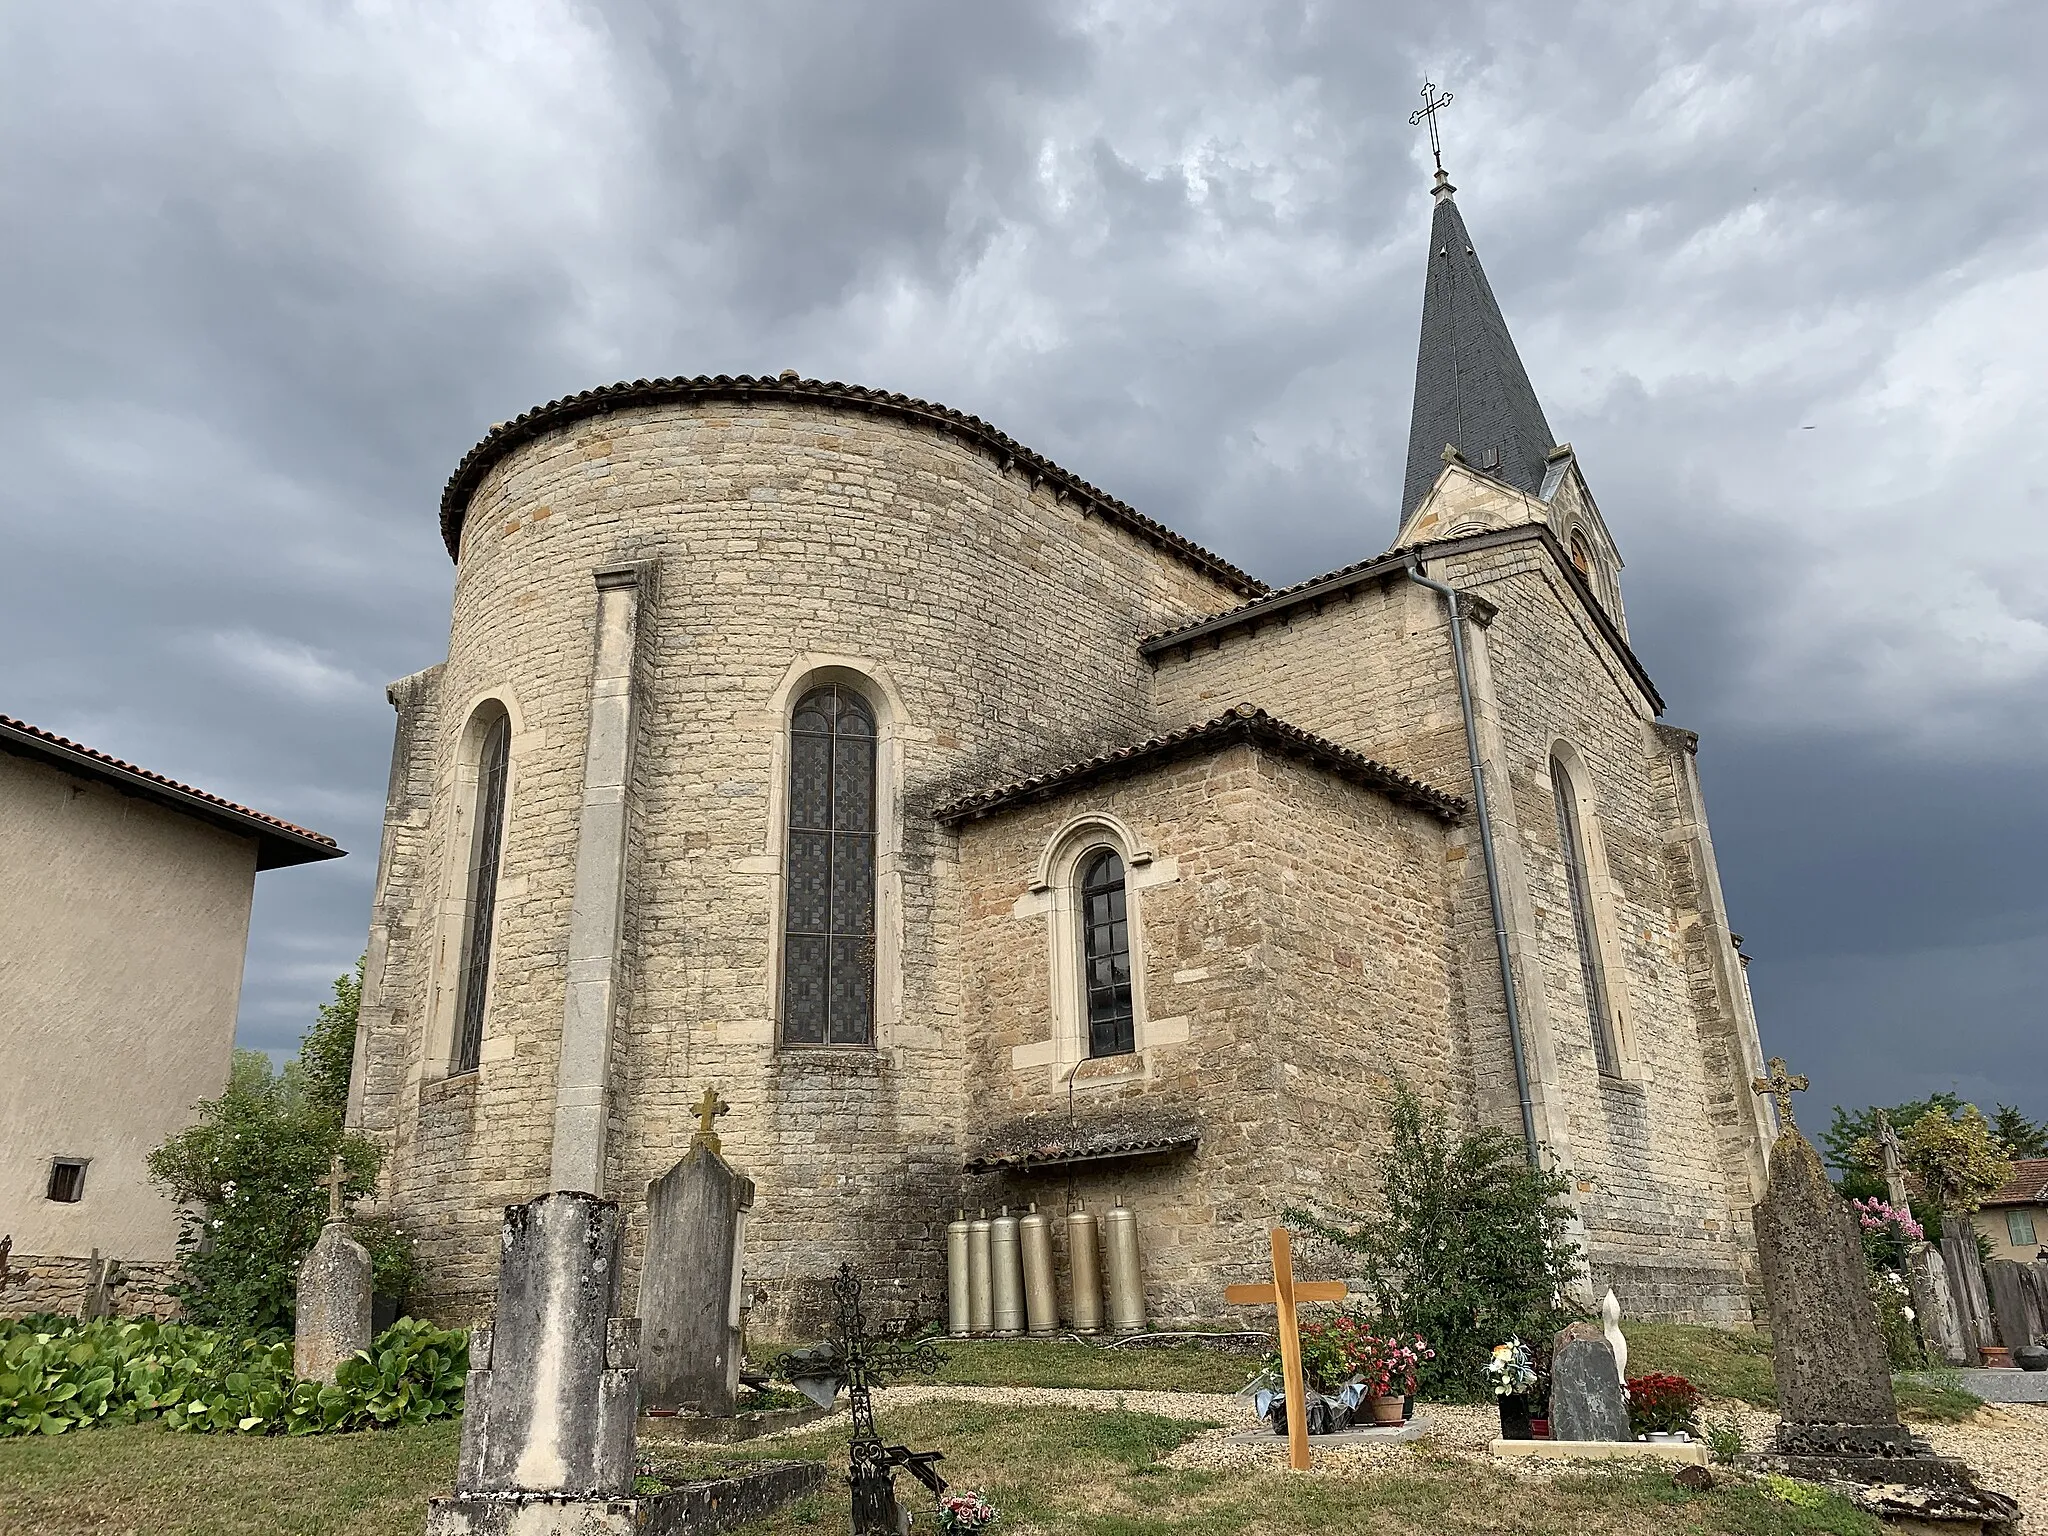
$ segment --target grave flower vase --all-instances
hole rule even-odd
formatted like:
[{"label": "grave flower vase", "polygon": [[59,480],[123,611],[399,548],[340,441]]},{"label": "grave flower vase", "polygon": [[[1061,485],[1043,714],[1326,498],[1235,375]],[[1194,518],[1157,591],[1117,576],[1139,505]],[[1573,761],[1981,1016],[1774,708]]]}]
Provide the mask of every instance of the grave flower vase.
[{"label": "grave flower vase", "polygon": [[1402,1414],[1403,1400],[1401,1395],[1376,1396],[1370,1399],[1371,1420],[1375,1427],[1397,1427],[1403,1422]]},{"label": "grave flower vase", "polygon": [[1532,1406],[1528,1397],[1518,1394],[1497,1397],[1501,1428],[1501,1438],[1505,1440],[1529,1440],[1534,1438],[1532,1426]]}]

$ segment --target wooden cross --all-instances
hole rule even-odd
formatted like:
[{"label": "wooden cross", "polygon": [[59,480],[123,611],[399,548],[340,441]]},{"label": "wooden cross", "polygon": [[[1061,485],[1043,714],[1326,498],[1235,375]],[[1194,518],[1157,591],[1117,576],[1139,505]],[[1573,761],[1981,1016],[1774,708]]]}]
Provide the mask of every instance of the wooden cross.
[{"label": "wooden cross", "polygon": [[343,1219],[343,1187],[347,1178],[344,1160],[337,1154],[331,1158],[328,1176],[315,1181],[316,1185],[327,1188],[329,1195],[328,1221],[333,1222]]},{"label": "wooden cross", "polygon": [[1296,1283],[1293,1273],[1290,1232],[1283,1226],[1270,1230],[1272,1284],[1232,1284],[1225,1289],[1225,1302],[1238,1305],[1275,1305],[1278,1314],[1277,1329],[1282,1360],[1283,1387],[1288,1425],[1290,1468],[1307,1471],[1311,1465],[1307,1433],[1305,1391],[1296,1303],[1304,1301],[1341,1301],[1349,1292],[1343,1281]]},{"label": "wooden cross", "polygon": [[1410,125],[1427,122],[1436,169],[1441,173],[1442,167],[1438,127],[1436,115],[1455,98],[1448,91],[1437,96],[1433,82],[1426,80],[1421,92],[1424,103],[1424,107],[1411,114]]},{"label": "wooden cross", "polygon": [[692,1143],[692,1150],[701,1147],[718,1154],[722,1145],[720,1138],[714,1132],[715,1117],[729,1112],[730,1106],[722,1101],[714,1089],[707,1086],[702,1098],[695,1108],[700,1124]]},{"label": "wooden cross", "polygon": [[1796,1128],[1791,1103],[1791,1092],[1809,1090],[1809,1079],[1804,1075],[1795,1075],[1786,1073],[1784,1058],[1772,1056],[1767,1063],[1769,1075],[1753,1079],[1753,1091],[1775,1099],[1782,1130]]}]

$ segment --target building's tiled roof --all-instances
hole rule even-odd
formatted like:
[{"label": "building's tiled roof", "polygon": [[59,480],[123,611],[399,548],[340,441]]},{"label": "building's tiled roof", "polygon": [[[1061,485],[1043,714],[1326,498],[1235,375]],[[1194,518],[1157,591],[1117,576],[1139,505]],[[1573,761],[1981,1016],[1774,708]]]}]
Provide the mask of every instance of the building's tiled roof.
[{"label": "building's tiled roof", "polygon": [[531,409],[510,421],[497,424],[463,458],[446,485],[441,502],[441,528],[450,557],[456,556],[469,499],[490,469],[511,450],[574,421],[632,407],[717,400],[786,400],[852,411],[887,414],[974,442],[1005,466],[1018,465],[1082,507],[1135,534],[1247,597],[1267,590],[1264,583],[1021,444],[979,418],[930,401],[855,385],[786,376],[756,376],[641,379],[588,390]]},{"label": "building's tiled roof", "polygon": [[39,760],[81,776],[99,781],[254,839],[259,843],[258,869],[291,865],[345,856],[332,838],[174,780],[11,717],[0,715],[0,750]]},{"label": "building's tiled roof", "polygon": [[1257,706],[1245,703],[1218,717],[1015,782],[985,790],[939,807],[933,814],[943,824],[956,825],[1055,796],[1084,783],[1121,776],[1196,753],[1213,751],[1236,742],[1251,742],[1296,757],[1449,823],[1461,818],[1466,802],[1355,752],[1276,719]]},{"label": "building's tiled roof", "polygon": [[1987,1206],[2048,1204],[2048,1159],[2014,1160],[2012,1177],[1983,1203]]},{"label": "building's tiled roof", "polygon": [[1199,1143],[1199,1130],[1190,1128],[1183,1131],[1148,1135],[1087,1135],[1054,1138],[1037,1145],[1001,1151],[987,1149],[965,1161],[964,1170],[969,1174],[1007,1170],[1016,1171],[1120,1160],[1194,1150]]}]

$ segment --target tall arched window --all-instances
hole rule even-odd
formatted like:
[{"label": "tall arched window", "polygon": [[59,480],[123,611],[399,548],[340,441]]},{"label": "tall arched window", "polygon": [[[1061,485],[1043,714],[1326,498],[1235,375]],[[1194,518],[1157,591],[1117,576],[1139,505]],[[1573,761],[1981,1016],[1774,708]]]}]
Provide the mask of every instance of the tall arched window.
[{"label": "tall arched window", "polygon": [[877,732],[873,709],[853,688],[834,683],[807,691],[796,704],[791,724],[787,843],[782,1039],[794,1044],[868,1045],[873,1041],[875,942]]},{"label": "tall arched window", "polygon": [[1585,841],[1579,818],[1577,794],[1567,765],[1553,757],[1551,769],[1560,851],[1566,870],[1571,911],[1592,1040],[1599,1072],[1606,1076],[1619,1076],[1619,1063],[1603,969],[1600,959]]},{"label": "tall arched window", "polygon": [[477,719],[483,734],[478,756],[467,884],[468,908],[459,991],[457,1041],[453,1070],[459,1073],[475,1069],[479,1063],[487,1002],[496,896],[501,858],[511,732],[510,718],[501,706],[486,706]]},{"label": "tall arched window", "polygon": [[1105,1057],[1134,1052],[1135,1041],[1130,932],[1124,862],[1113,848],[1098,848],[1085,855],[1079,867],[1079,909],[1089,1057]]},{"label": "tall arched window", "polygon": [[1583,533],[1578,530],[1573,530],[1570,537],[1569,551],[1571,562],[1581,575],[1590,579],[1592,574],[1592,559],[1590,547]]}]

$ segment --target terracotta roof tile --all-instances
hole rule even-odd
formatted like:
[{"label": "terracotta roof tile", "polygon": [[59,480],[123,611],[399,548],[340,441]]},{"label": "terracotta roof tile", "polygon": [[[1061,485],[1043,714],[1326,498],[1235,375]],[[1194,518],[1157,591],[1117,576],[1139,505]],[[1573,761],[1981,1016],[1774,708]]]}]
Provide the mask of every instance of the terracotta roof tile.
[{"label": "terracotta roof tile", "polygon": [[1988,1206],[2027,1204],[2048,1204],[2048,1159],[2023,1159],[2013,1161],[2012,1177],[1983,1203]]},{"label": "terracotta roof tile", "polygon": [[1458,821],[1466,809],[1466,802],[1359,754],[1272,717],[1260,708],[1247,702],[1216,718],[949,802],[932,813],[942,824],[955,825],[1056,795],[1080,783],[1141,770],[1161,762],[1242,740],[1255,742],[1303,759],[1446,822]]},{"label": "terracotta roof tile", "polygon": [[206,792],[8,716],[0,715],[0,749],[44,761],[144,795],[168,806],[258,838],[263,845],[259,869],[345,856],[332,838]]}]

